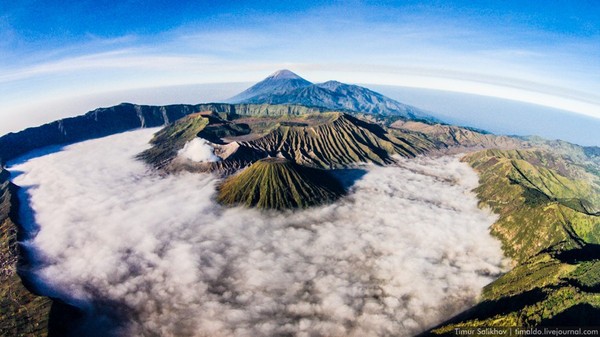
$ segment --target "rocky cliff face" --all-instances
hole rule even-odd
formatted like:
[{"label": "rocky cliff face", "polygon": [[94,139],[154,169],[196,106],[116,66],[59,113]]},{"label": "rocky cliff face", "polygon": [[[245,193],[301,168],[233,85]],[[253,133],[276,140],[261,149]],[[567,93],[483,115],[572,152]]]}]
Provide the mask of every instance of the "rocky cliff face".
[{"label": "rocky cliff face", "polygon": [[318,112],[322,109],[297,106],[273,106],[257,104],[243,104],[239,105],[219,104],[180,105],[158,106],[147,106],[124,103],[119,105],[107,108],[100,108],[80,116],[63,119],[36,127],[29,128],[16,133],[11,133],[0,137],[0,165],[8,161],[35,149],[53,145],[66,144],[101,137],[142,127],[155,127],[167,125],[187,115],[201,111],[210,111],[227,115],[246,115],[279,116],[286,114],[302,114],[310,112]]},{"label": "rocky cliff face", "polygon": [[38,296],[30,292],[23,284],[18,274],[19,256],[20,252],[18,243],[19,229],[17,222],[17,215],[18,201],[16,197],[16,191],[17,187],[8,181],[9,175],[7,171],[2,169],[0,173],[0,331],[2,336],[47,336],[49,315],[52,302],[49,298]]},{"label": "rocky cliff face", "polygon": [[407,157],[413,157],[430,149],[431,144],[421,139],[410,141],[389,134],[386,129],[376,124],[367,122],[343,113],[335,113],[332,119],[328,122],[312,126],[280,125],[262,138],[242,143],[251,148],[260,149],[272,155],[280,154],[300,164],[327,169],[348,167],[354,164],[371,162],[380,165],[394,163],[392,156],[398,154]]}]

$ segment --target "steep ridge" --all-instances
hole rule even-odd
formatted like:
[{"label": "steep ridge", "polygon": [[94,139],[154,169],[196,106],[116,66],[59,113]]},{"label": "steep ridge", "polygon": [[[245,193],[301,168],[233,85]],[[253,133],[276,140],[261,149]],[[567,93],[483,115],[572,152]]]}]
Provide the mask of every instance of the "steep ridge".
[{"label": "steep ridge", "polygon": [[[344,113],[334,112],[293,116],[240,118],[224,119],[217,115],[208,113],[191,115],[157,133],[152,141],[153,147],[141,153],[139,157],[155,167],[162,168],[172,171],[183,169],[190,171],[223,171],[227,174],[233,170],[241,168],[261,158],[270,157],[284,157],[298,164],[322,169],[345,168],[361,163],[389,164],[394,162],[393,155],[411,157],[434,149],[433,143],[417,135],[395,136],[387,132],[386,128],[357,118]],[[178,157],[176,152],[195,136],[211,141],[215,152],[222,160],[215,163],[193,163]]]},{"label": "steep ridge", "polygon": [[[476,190],[481,199],[502,217],[492,227],[492,233],[500,238],[505,243],[504,252],[517,261],[524,261],[548,247],[564,242],[570,245],[576,245],[572,234],[590,243],[600,243],[600,219],[578,205],[585,204],[594,209],[599,203],[597,198],[599,189],[592,175],[588,175],[585,171],[548,152],[536,150],[488,150],[468,155],[465,159],[479,172],[482,183]],[[593,227],[597,221],[599,228]]]},{"label": "steep ridge", "polygon": [[288,160],[281,158],[266,158],[256,162],[239,173],[228,178],[219,186],[217,200],[226,205],[242,205],[267,209],[278,209],[303,208],[333,201],[343,195],[345,189],[327,171],[300,166]]},{"label": "steep ridge", "polygon": [[430,124],[414,121],[395,121],[389,126],[393,132],[405,131],[403,132],[415,132],[426,135],[428,139],[441,149],[454,147],[460,150],[473,150],[487,148],[512,149],[530,147],[528,143],[512,137],[495,135],[476,130],[456,126],[440,124]]},{"label": "steep ridge", "polygon": [[19,229],[16,218],[18,200],[15,195],[17,187],[8,181],[9,173],[1,168],[0,173],[0,335],[5,336],[47,336],[49,315],[52,303],[49,298],[34,295],[24,286],[17,272],[19,263],[20,250],[17,242]]},{"label": "steep ridge", "polygon": [[[452,319],[426,334],[454,335],[454,328],[494,327],[523,327],[569,325],[596,325],[600,307],[600,214],[590,214],[589,209],[597,207],[598,177],[567,158],[543,150],[486,150],[467,155],[463,159],[476,169],[480,176],[480,186],[475,190],[482,203],[499,215],[499,219],[492,227],[492,233],[502,241],[504,252],[514,260],[515,266],[511,271],[484,288],[481,302],[476,306]],[[587,209],[577,206],[585,203]]]},{"label": "steep ridge", "polygon": [[108,108],[100,108],[80,116],[58,120],[38,127],[32,127],[16,133],[10,133],[0,137],[0,161],[5,162],[34,149],[52,145],[65,144],[109,135],[141,127],[153,127],[163,125],[168,121],[177,119],[194,111],[193,106],[177,105],[162,107],[141,106],[126,103]]},{"label": "steep ridge", "polygon": [[272,155],[281,155],[300,164],[329,169],[347,167],[357,163],[370,162],[380,165],[389,164],[394,162],[392,155],[397,154],[407,157],[413,157],[424,152],[431,147],[430,143],[423,141],[416,143],[411,143],[390,134],[381,126],[363,121],[347,114],[337,113],[333,121],[315,126],[293,126],[281,125],[265,136],[255,140],[241,143],[251,148],[263,150]]}]

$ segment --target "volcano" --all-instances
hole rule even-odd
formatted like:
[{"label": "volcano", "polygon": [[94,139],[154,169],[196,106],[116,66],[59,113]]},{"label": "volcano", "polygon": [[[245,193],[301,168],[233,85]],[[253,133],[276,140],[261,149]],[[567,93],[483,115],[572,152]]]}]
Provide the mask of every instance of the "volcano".
[{"label": "volcano", "polygon": [[256,162],[239,173],[226,179],[219,188],[217,200],[221,203],[227,205],[241,205],[266,209],[275,209],[304,208],[323,203],[334,201],[344,194],[344,188],[328,171],[301,166],[283,158],[266,158]]}]

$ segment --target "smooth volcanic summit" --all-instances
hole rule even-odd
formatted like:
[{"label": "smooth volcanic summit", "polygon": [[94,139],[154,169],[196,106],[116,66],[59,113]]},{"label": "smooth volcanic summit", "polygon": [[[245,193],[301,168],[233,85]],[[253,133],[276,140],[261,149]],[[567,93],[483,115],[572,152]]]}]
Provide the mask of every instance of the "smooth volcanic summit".
[{"label": "smooth volcanic summit", "polygon": [[284,158],[266,158],[256,162],[236,175],[231,176],[223,182],[219,188],[217,200],[222,204],[231,205],[240,205],[268,209],[277,209],[304,208],[328,202],[332,202],[344,194],[344,187],[327,171],[298,165]]}]

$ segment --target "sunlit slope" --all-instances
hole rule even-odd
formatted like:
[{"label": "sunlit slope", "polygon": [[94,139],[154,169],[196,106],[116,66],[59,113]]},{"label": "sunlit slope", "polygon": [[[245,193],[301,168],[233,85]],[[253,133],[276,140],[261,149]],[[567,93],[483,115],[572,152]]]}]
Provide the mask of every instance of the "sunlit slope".
[{"label": "sunlit slope", "polygon": [[255,140],[242,143],[252,148],[261,149],[271,154],[280,154],[300,164],[324,168],[340,168],[363,162],[370,162],[381,165],[392,163],[394,153],[407,157],[413,157],[433,148],[433,144],[422,138],[403,139],[389,133],[382,127],[376,124],[367,122],[343,113],[335,113],[331,121],[313,126],[280,125],[265,136]]},{"label": "sunlit slope", "polygon": [[227,205],[241,205],[269,209],[280,209],[303,208],[332,201],[338,198],[344,193],[344,189],[338,181],[326,171],[317,169],[300,166],[282,158],[267,158],[256,162],[236,175],[231,176],[223,182],[218,191],[218,201]]},{"label": "sunlit slope", "polygon": [[487,150],[469,155],[465,159],[480,173],[481,184],[476,190],[483,203],[489,206],[500,215],[500,219],[492,228],[492,233],[503,241],[505,253],[517,261],[522,261],[551,246],[561,243],[570,247],[580,239],[593,243],[600,242],[600,218],[595,216],[600,202],[598,198],[600,191],[593,175],[555,155],[542,151],[511,150],[509,151]]},{"label": "sunlit slope", "polygon": [[52,303],[49,298],[34,295],[26,289],[17,273],[19,254],[17,239],[18,228],[14,221],[14,217],[17,212],[16,201],[16,186],[8,182],[9,173],[3,168],[0,172],[0,293],[0,336],[47,336],[47,330],[50,308]]},{"label": "sunlit slope", "polygon": [[494,135],[480,130],[476,130],[463,127],[441,124],[430,124],[414,121],[404,121],[400,120],[391,123],[390,128],[395,132],[403,131],[416,133],[425,135],[430,141],[440,148],[459,147],[472,149],[495,148],[503,149],[514,148],[519,148],[525,145],[523,141],[512,137]]},{"label": "sunlit slope", "polygon": [[500,217],[492,227],[492,233],[502,241],[505,253],[517,264],[512,270],[485,288],[479,305],[451,320],[442,328],[434,331],[438,333],[452,333],[455,327],[493,326],[588,325],[597,322],[600,306],[600,219],[598,212],[598,177],[567,158],[539,150],[487,150],[467,155],[464,159],[476,169],[480,176],[480,186],[475,190],[483,205],[491,207]]}]

